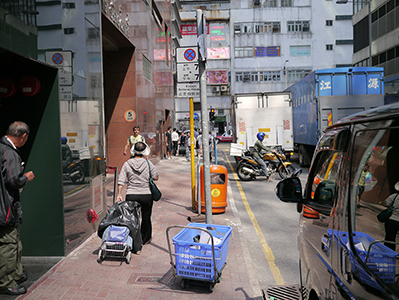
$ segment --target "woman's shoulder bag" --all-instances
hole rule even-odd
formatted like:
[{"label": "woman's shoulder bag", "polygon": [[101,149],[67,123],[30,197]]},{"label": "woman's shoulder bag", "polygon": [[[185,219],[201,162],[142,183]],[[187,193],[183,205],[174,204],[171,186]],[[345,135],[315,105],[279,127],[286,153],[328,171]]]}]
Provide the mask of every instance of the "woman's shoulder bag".
[{"label": "woman's shoulder bag", "polygon": [[148,160],[146,160],[149,168],[149,185],[153,200],[156,201],[160,200],[162,194],[154,182],[151,175],[151,171],[150,166]]}]

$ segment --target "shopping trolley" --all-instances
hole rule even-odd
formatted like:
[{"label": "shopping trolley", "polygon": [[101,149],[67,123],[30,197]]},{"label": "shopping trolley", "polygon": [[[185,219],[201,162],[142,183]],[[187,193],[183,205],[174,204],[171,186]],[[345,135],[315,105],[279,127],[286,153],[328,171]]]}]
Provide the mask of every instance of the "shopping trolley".
[{"label": "shopping trolley", "polygon": [[[187,226],[177,225],[169,226],[166,231],[169,252],[174,277],[182,277],[181,286],[184,289],[188,283],[196,284],[209,285],[209,292],[213,292],[215,284],[221,282],[222,270],[226,266],[226,262],[229,240],[232,230],[230,226],[224,226],[209,224],[192,223]],[[172,238],[174,249],[174,253],[172,250],[169,235],[169,230],[173,228],[183,228],[180,232]]]}]

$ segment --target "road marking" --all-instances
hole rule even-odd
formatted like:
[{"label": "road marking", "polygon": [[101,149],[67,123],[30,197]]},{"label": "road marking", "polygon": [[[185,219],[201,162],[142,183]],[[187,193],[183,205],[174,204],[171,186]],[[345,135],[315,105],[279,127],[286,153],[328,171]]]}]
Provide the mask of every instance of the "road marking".
[{"label": "road marking", "polygon": [[[268,245],[265,238],[255,217],[249,205],[242,187],[239,181],[237,174],[233,171],[233,175],[240,193],[243,202],[249,216],[256,231],[257,235],[262,247],[266,260],[267,260],[273,276],[277,285],[285,285],[279,269],[275,263],[275,258],[271,249]],[[224,150],[223,152],[230,167],[229,169],[234,170],[226,154],[227,150]]]},{"label": "road marking", "polygon": [[70,197],[68,196],[72,196],[72,193],[77,192],[83,189],[83,187],[87,186],[84,184],[83,184],[72,190],[63,194],[65,198]]}]

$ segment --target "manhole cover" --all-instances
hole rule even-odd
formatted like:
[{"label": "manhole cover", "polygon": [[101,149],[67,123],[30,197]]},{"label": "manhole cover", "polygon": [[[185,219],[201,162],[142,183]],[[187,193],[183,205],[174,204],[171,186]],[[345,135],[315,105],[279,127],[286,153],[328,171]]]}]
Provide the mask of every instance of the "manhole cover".
[{"label": "manhole cover", "polygon": [[143,277],[138,277],[136,280],[136,282],[143,283],[148,283],[155,282],[159,281],[161,277],[150,276],[147,276]]},{"label": "manhole cover", "polygon": [[297,286],[288,286],[280,285],[278,286],[273,286],[269,287],[266,291],[264,291],[265,295],[265,299],[270,300],[301,300],[300,293]]}]

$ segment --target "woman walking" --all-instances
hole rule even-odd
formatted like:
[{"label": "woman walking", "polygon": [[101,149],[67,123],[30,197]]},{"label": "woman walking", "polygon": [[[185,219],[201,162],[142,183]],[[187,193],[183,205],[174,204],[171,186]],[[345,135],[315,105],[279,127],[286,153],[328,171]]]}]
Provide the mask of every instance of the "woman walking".
[{"label": "woman walking", "polygon": [[[149,175],[151,171],[152,180],[158,180],[159,176],[153,164],[145,158],[150,154],[150,148],[146,143],[138,142],[131,148],[131,153],[132,157],[123,164],[118,181],[118,190],[117,201],[123,201],[121,193],[124,185],[127,184],[126,197],[125,201],[135,201],[139,203],[141,207],[141,230],[142,244],[146,245],[151,242],[152,234],[152,229],[151,218],[153,202],[151,192],[149,186]],[[136,254],[141,254],[141,251],[137,251]]]}]

